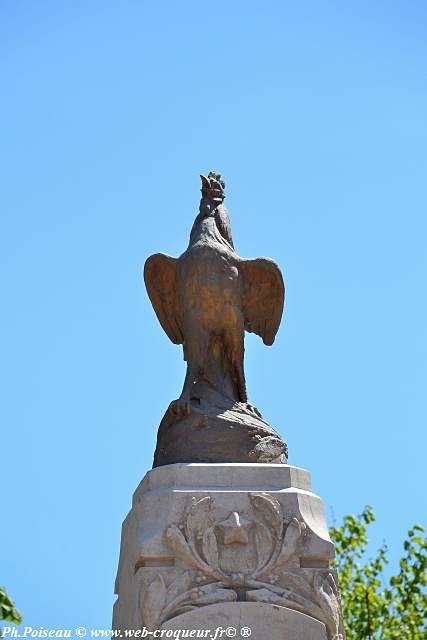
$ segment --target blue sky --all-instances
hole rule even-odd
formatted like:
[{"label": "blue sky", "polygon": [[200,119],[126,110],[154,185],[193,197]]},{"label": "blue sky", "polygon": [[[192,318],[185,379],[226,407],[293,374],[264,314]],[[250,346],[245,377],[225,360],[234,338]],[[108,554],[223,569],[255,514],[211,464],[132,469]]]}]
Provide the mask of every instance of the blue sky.
[{"label": "blue sky", "polygon": [[427,307],[426,303],[427,7],[422,1],[294,2],[144,2],[3,0],[0,6],[1,117],[0,176],[2,306],[1,325],[1,429],[2,517],[0,536],[0,578],[22,610],[26,624],[54,628],[109,627],[122,521],[130,506],[132,492],[151,465],[158,424],[169,402],[179,395],[184,374],[181,350],[167,340],[150,305],[140,276],[145,258],[159,250],[177,256],[185,249],[199,199],[199,173],[213,169],[223,173],[236,248],[243,257],[270,256],[280,264],[287,284],[286,312],[274,346],[267,349],[257,337],[247,336],[246,374],[250,399],[289,442],[290,463],[311,470],[314,490],[323,497],[330,522],[372,503],[378,519],[372,527],[373,548],[386,539],[395,564],[405,532],[416,521],[426,524],[425,499]]}]

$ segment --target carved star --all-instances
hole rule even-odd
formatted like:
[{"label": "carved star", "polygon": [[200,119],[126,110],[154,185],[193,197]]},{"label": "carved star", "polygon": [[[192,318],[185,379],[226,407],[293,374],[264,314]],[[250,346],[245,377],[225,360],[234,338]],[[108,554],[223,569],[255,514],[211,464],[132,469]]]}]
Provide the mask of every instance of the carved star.
[{"label": "carved star", "polygon": [[228,518],[217,525],[222,530],[224,538],[224,544],[228,545],[233,543],[248,544],[249,541],[248,532],[252,522],[241,516],[240,516],[238,512],[232,512]]}]

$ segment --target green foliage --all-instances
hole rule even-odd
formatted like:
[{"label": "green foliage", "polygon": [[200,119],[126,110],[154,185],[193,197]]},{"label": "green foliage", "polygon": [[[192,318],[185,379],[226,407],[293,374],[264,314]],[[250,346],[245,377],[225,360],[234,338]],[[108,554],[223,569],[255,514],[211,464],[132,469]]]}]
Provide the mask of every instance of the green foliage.
[{"label": "green foliage", "polygon": [[7,594],[5,588],[0,586],[0,620],[3,620],[19,624],[23,621],[20,613],[16,608],[14,604],[10,599]]},{"label": "green foliage", "polygon": [[346,640],[427,640],[427,538],[423,536],[424,530],[419,524],[412,527],[404,544],[404,554],[399,563],[399,571],[386,582],[382,574],[384,567],[387,563],[387,546],[383,543],[373,559],[365,560],[365,552],[368,541],[367,534],[367,526],[375,520],[372,508],[368,505],[358,517],[346,516],[341,527],[333,527],[330,532],[336,548],[336,564],[339,575],[346,635]]}]

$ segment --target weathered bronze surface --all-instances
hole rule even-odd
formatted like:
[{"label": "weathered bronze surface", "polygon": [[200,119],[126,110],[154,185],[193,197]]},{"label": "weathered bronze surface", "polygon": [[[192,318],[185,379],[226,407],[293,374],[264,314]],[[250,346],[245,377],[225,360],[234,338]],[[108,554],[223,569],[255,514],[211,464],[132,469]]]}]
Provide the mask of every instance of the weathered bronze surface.
[{"label": "weathered bronze surface", "polygon": [[147,258],[144,274],[147,291],[161,325],[173,343],[182,344],[187,367],[183,389],[179,398],[171,403],[159,427],[154,466],[179,462],[287,462],[287,446],[274,429],[263,420],[258,410],[248,403],[244,371],[244,330],[258,334],[266,345],[273,344],[281,319],[284,301],[284,285],[281,273],[275,262],[266,258],[250,260],[240,257],[234,249],[228,212],[224,204],[224,184],[219,174],[211,172],[207,178],[202,176],[202,195],[198,214],[192,227],[188,249],[177,259],[160,253]]}]

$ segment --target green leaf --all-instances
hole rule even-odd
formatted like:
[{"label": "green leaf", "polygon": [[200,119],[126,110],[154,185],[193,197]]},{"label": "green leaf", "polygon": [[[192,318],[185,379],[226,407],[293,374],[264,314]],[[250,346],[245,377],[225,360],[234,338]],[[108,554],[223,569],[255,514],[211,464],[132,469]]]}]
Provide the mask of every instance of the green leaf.
[{"label": "green leaf", "polygon": [[22,617],[20,613],[16,608],[14,603],[10,599],[8,596],[5,588],[0,586],[0,620],[3,620],[17,624],[20,624],[22,621]]}]

